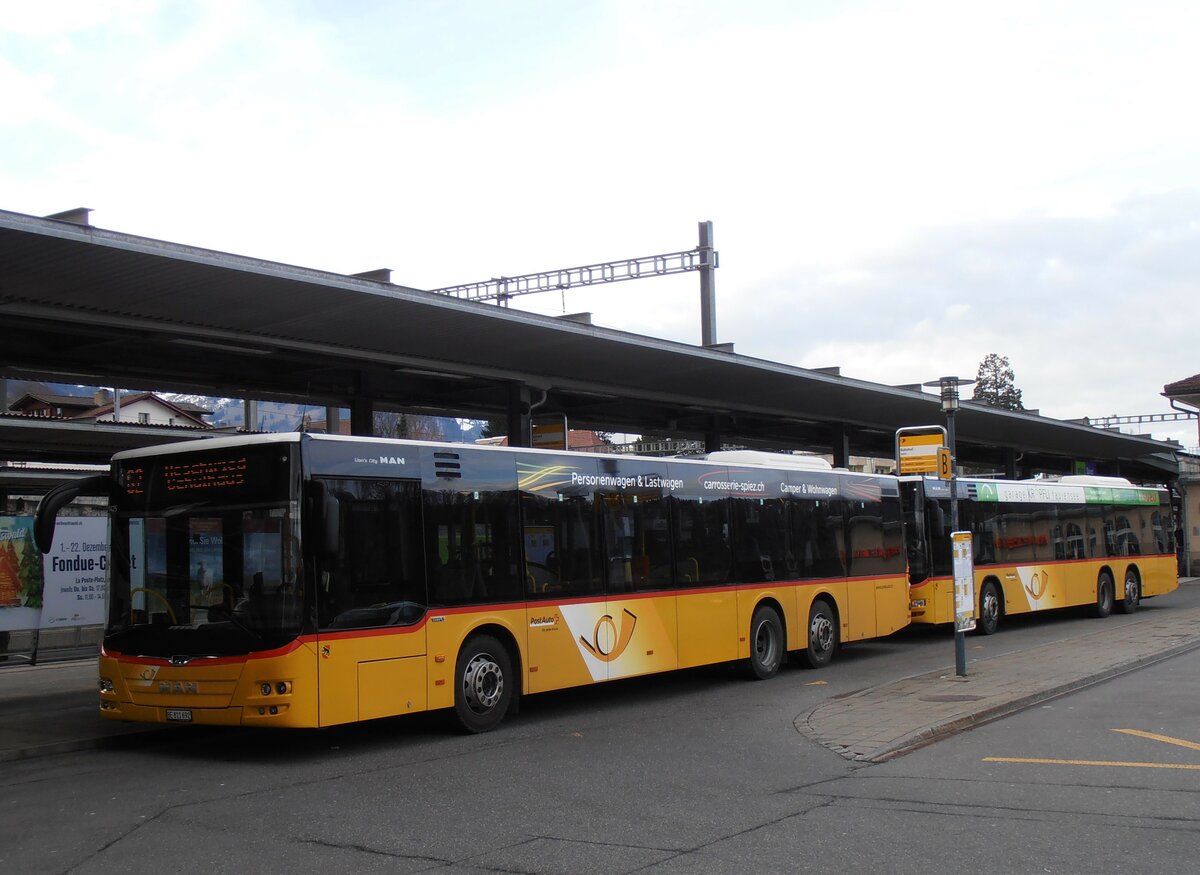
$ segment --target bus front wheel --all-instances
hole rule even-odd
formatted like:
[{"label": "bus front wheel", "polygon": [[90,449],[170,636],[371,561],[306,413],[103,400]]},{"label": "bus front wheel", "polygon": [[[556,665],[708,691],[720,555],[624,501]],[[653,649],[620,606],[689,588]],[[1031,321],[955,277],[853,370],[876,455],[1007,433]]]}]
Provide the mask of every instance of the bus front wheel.
[{"label": "bus front wheel", "polygon": [[809,615],[807,647],[804,652],[806,664],[815,669],[827,666],[832,659],[838,640],[838,631],[833,610],[825,599],[818,599],[813,602]]},{"label": "bus front wheel", "polygon": [[770,679],[777,674],[782,663],[785,647],[782,623],[777,612],[772,608],[762,605],[755,610],[751,621],[749,669],[753,677],[762,680]]},{"label": "bus front wheel", "polygon": [[1000,600],[995,584],[989,581],[985,583],[980,593],[979,604],[979,618],[976,630],[982,635],[993,635],[999,628],[1001,611]]},{"label": "bus front wheel", "polygon": [[1095,617],[1102,618],[1109,616],[1112,612],[1114,600],[1114,582],[1110,572],[1104,571],[1099,576],[1097,586],[1097,597],[1094,611]]},{"label": "bus front wheel", "polygon": [[508,651],[497,639],[489,635],[479,635],[470,639],[460,651],[456,666],[455,712],[459,723],[468,732],[479,733],[491,730],[501,722],[511,704],[514,680]]}]

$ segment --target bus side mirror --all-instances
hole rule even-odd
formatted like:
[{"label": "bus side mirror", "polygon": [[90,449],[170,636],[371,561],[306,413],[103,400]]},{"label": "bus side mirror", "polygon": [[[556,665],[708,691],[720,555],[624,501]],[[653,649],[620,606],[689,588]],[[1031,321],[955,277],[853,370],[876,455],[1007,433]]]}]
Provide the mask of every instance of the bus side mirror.
[{"label": "bus side mirror", "polygon": [[34,530],[34,540],[37,547],[43,555],[48,554],[52,547],[56,518],[59,511],[77,497],[84,494],[99,495],[110,495],[112,484],[110,475],[105,474],[91,477],[81,478],[62,484],[52,489],[40,500],[35,513]]}]

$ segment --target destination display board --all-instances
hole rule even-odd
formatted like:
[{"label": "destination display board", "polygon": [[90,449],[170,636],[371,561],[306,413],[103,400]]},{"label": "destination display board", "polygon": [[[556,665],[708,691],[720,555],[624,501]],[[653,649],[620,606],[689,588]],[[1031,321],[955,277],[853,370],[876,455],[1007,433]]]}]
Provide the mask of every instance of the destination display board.
[{"label": "destination display board", "polygon": [[939,432],[930,434],[901,434],[896,440],[896,465],[902,474],[938,474],[938,450],[942,449],[944,441],[943,435]]}]

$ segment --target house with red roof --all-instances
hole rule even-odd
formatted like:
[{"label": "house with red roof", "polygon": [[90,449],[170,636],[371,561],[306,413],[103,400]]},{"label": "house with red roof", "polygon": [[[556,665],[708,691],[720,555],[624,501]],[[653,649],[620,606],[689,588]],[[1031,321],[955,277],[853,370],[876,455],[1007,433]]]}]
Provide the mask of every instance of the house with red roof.
[{"label": "house with red roof", "polygon": [[101,390],[90,396],[74,396],[43,393],[27,393],[9,407],[9,411],[22,415],[75,421],[136,423],[152,425],[211,428],[212,424],[203,419],[212,412],[192,403],[171,401],[152,392],[121,394],[118,405],[109,390]]}]

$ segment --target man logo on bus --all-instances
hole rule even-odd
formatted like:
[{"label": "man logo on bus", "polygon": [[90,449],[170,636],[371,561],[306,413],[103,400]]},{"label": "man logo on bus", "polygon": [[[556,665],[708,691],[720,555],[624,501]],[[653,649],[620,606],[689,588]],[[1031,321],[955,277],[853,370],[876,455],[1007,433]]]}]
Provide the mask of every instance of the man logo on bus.
[{"label": "man logo on bus", "polygon": [[620,657],[630,643],[638,618],[627,609],[623,609],[622,625],[618,633],[613,617],[607,614],[603,615],[597,622],[593,633],[592,642],[580,635],[580,643],[597,659],[603,662],[610,662]]}]

